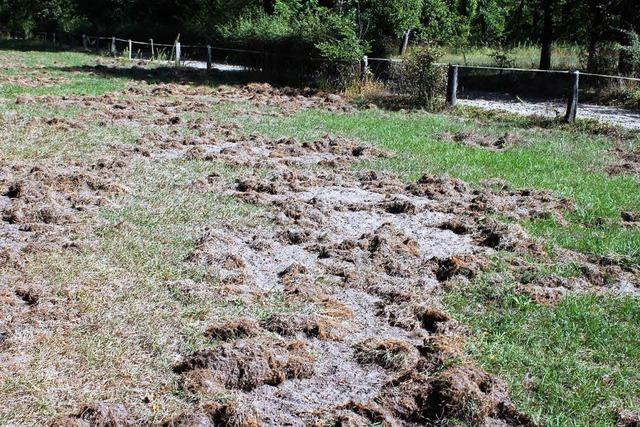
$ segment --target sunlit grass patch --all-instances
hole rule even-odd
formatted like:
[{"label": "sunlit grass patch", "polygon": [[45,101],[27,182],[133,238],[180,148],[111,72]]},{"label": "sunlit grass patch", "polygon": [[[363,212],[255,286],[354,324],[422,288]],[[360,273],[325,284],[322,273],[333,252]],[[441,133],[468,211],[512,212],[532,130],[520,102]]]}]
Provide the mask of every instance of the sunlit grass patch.
[{"label": "sunlit grass patch", "polygon": [[636,298],[587,295],[569,296],[555,306],[546,306],[535,303],[528,296],[516,294],[511,284],[500,285],[499,272],[485,274],[472,286],[459,287],[448,293],[446,300],[448,308],[458,320],[470,327],[472,332],[468,347],[473,357],[486,369],[507,380],[514,398],[523,410],[533,416],[536,421],[551,426],[616,426],[617,410],[639,410],[640,373],[640,301]]}]

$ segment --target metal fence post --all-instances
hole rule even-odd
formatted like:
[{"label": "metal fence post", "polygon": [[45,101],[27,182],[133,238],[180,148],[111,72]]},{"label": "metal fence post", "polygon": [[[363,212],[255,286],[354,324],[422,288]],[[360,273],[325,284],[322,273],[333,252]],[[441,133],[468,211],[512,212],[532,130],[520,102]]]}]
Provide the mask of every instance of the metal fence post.
[{"label": "metal fence post", "polygon": [[155,57],[154,48],[154,43],[153,38],[150,39],[151,51],[151,60],[153,61]]},{"label": "metal fence post", "polygon": [[175,65],[176,67],[180,67],[181,46],[180,42],[176,42],[175,47],[176,54],[175,59]]},{"label": "metal fence post", "polygon": [[448,107],[454,107],[457,103],[457,97],[458,75],[458,65],[449,65],[448,72],[447,90],[446,99],[446,103]]},{"label": "metal fence post", "polygon": [[111,52],[114,57],[116,54],[116,38],[114,35],[112,38],[111,48]]},{"label": "metal fence post", "polygon": [[130,60],[132,60],[132,43],[131,39],[128,39],[128,47],[129,45],[128,58]]},{"label": "metal fence post", "polygon": [[569,99],[566,113],[565,118],[565,122],[570,123],[575,121],[577,113],[579,93],[579,78],[580,72],[576,70],[572,73],[573,77],[572,82],[572,90]]},{"label": "metal fence post", "polygon": [[212,53],[211,46],[209,45],[207,45],[207,71],[210,71],[212,67]]},{"label": "metal fence post", "polygon": [[364,55],[361,61],[360,67],[361,79],[363,81],[366,79],[369,67],[368,60],[368,56]]}]

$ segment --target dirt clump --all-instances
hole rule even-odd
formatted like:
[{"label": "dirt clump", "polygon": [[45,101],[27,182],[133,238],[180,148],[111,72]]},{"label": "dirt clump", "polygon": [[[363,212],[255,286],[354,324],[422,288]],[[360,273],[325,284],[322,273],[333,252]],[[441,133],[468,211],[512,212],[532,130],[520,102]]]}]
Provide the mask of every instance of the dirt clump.
[{"label": "dirt clump", "polygon": [[274,313],[261,322],[261,326],[265,329],[271,332],[276,333],[284,337],[294,337],[301,332],[308,337],[314,337],[325,340],[332,339],[339,339],[339,326],[336,321],[326,316],[283,313]]},{"label": "dirt clump", "polygon": [[494,151],[500,151],[508,149],[514,146],[522,144],[521,138],[516,134],[508,132],[501,136],[496,138],[496,137],[473,132],[461,131],[456,133],[444,132],[436,137],[441,141],[453,142],[466,145],[470,147],[488,149]]},{"label": "dirt clump", "polygon": [[623,147],[622,144],[619,144],[610,151],[614,156],[616,160],[606,167],[605,170],[609,175],[630,175],[640,177],[640,149],[630,149],[627,147]]},{"label": "dirt clump", "polygon": [[224,322],[218,322],[210,325],[205,334],[212,339],[222,341],[231,341],[243,338],[252,337],[258,335],[260,332],[260,328],[255,320],[247,318],[242,318]]},{"label": "dirt clump", "polygon": [[397,339],[373,339],[357,343],[354,347],[356,360],[361,363],[366,364],[376,364],[386,369],[393,371],[403,371],[413,369],[418,361],[418,353],[415,347],[409,343],[405,341]]},{"label": "dirt clump", "polygon": [[619,427],[640,427],[640,411],[620,410],[617,415],[617,422]]},{"label": "dirt clump", "polygon": [[202,404],[199,408],[165,420],[158,425],[162,427],[212,427],[216,426],[231,427],[258,427],[262,425],[259,421],[253,407],[241,396],[234,396],[224,401],[213,401]]},{"label": "dirt clump", "polygon": [[470,279],[474,277],[481,268],[484,267],[476,258],[471,256],[461,257],[454,256],[444,259],[435,260],[435,264],[434,272],[438,281],[443,282],[448,280],[455,276],[462,276]]},{"label": "dirt clump", "polygon": [[72,415],[59,418],[53,421],[52,427],[120,427],[136,425],[136,422],[130,416],[128,411],[123,405],[104,402],[100,402],[83,406],[79,411]]},{"label": "dirt clump", "polygon": [[289,379],[307,378],[314,374],[314,358],[309,353],[305,344],[299,341],[285,342],[269,342],[262,340],[246,339],[236,341],[232,343],[224,343],[214,349],[210,349],[199,351],[189,356],[180,364],[175,367],[176,372],[183,373],[199,369],[208,369],[217,383],[228,389],[250,391],[264,384],[277,385]]},{"label": "dirt clump", "polygon": [[640,222],[640,212],[634,211],[625,211],[621,212],[621,219],[626,223],[633,223]]}]

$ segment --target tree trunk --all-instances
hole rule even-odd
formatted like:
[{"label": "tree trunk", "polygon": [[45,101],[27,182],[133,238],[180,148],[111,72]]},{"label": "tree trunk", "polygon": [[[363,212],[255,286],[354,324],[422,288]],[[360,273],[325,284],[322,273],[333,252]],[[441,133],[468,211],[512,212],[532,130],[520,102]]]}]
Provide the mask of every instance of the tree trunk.
[{"label": "tree trunk", "polygon": [[592,0],[591,7],[591,18],[588,51],[587,70],[591,72],[598,72],[598,67],[597,49],[601,31],[601,27],[603,22],[603,18],[601,10],[596,0]]},{"label": "tree trunk", "polygon": [[539,69],[548,70],[551,68],[551,49],[553,38],[553,27],[552,0],[542,0],[543,18],[543,27],[541,37],[541,52]]},{"label": "tree trunk", "polygon": [[270,15],[274,13],[275,11],[275,0],[263,0],[262,3],[264,12]]}]

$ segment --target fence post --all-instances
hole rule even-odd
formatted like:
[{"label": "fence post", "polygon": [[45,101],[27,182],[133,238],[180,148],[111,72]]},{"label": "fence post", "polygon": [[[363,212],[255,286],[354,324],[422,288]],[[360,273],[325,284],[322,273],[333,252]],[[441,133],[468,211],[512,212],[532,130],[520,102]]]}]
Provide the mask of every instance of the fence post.
[{"label": "fence post", "polygon": [[361,70],[360,68],[361,75],[361,79],[362,81],[366,80],[367,74],[369,68],[368,61],[368,56],[364,55],[361,61]]},{"label": "fence post", "polygon": [[404,55],[406,53],[408,46],[412,30],[408,29],[404,34],[399,53],[400,55]]},{"label": "fence post", "polygon": [[181,46],[180,42],[176,42],[175,47],[176,52],[175,61],[175,65],[176,67],[180,67]]},{"label": "fence post", "polygon": [[207,71],[210,71],[212,67],[212,55],[211,46],[209,45],[207,45]]},{"label": "fence post", "polygon": [[153,61],[155,57],[154,50],[154,43],[153,38],[150,39],[151,49],[151,61]]},{"label": "fence post", "polygon": [[116,54],[116,38],[114,35],[112,38],[111,48],[111,52],[114,57]]},{"label": "fence post", "polygon": [[128,48],[129,46],[128,59],[131,60],[132,60],[132,43],[131,39],[128,39]]},{"label": "fence post", "polygon": [[86,50],[88,49],[87,40],[87,38],[85,34],[83,34],[82,37],[82,41],[83,49]]},{"label": "fence post", "polygon": [[576,118],[577,112],[579,93],[579,71],[575,70],[572,74],[573,76],[572,83],[572,90],[569,99],[566,113],[565,118],[565,122],[569,123],[574,122]]},{"label": "fence post", "polygon": [[458,65],[449,65],[448,72],[447,90],[446,99],[446,104],[450,107],[454,107],[457,103],[457,97],[458,75]]},{"label": "fence post", "polygon": [[52,35],[53,45],[56,45],[56,33],[53,33]]}]

